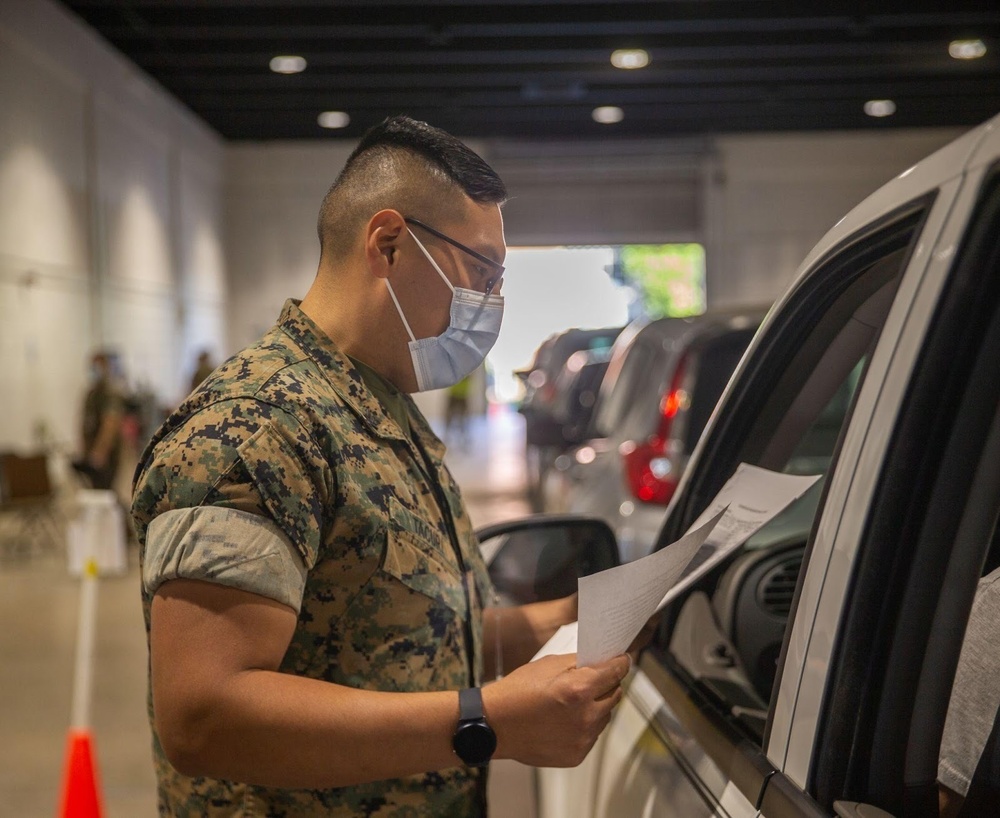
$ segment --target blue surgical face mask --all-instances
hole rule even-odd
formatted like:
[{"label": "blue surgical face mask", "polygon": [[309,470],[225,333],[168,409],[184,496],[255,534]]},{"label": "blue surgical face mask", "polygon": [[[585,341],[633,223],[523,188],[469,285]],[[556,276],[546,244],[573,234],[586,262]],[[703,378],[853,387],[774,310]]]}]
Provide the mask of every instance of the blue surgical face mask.
[{"label": "blue surgical face mask", "polygon": [[409,231],[417,245],[452,292],[452,299],[449,325],[442,334],[430,338],[416,339],[387,278],[386,283],[397,311],[411,340],[408,345],[417,382],[417,391],[424,391],[452,386],[479,367],[497,340],[502,320],[504,300],[500,295],[487,295],[468,289],[454,287],[418,238]]}]

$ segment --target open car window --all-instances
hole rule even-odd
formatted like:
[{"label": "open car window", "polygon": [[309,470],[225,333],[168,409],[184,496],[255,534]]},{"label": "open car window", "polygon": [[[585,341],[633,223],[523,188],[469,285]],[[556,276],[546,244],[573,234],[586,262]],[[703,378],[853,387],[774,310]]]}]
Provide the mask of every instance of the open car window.
[{"label": "open car window", "polygon": [[[756,533],[735,555],[709,573],[669,609],[667,625],[660,631],[666,653],[678,674],[697,690],[699,700],[706,701],[759,746],[763,742],[779,658],[810,533],[820,511],[826,475],[835,468],[839,441],[850,419],[855,394],[865,378],[867,360],[877,342],[921,222],[920,212],[912,211],[833,258],[809,280],[826,294],[811,293],[811,304],[822,304],[821,310],[785,310],[790,325],[769,327],[769,334],[784,335],[740,382],[747,399],[730,401],[743,409],[740,417],[731,419],[725,458],[703,460],[720,473],[701,482],[717,491],[740,462],[791,474],[817,474],[823,476],[807,493]],[[715,494],[693,492],[697,500],[686,509],[687,525]]]}]

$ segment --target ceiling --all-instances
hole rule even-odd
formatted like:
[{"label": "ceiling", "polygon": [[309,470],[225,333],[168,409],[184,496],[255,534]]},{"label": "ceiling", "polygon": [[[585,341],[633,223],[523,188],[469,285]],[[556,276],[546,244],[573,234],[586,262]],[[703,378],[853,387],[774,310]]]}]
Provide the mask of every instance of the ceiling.
[{"label": "ceiling", "polygon": [[[939,11],[894,11],[886,2],[812,3],[759,0],[573,1],[345,0],[63,0],[66,5],[229,140],[352,138],[390,114],[407,113],[467,138],[505,137],[532,140],[659,137],[745,131],[975,125],[1000,111],[1000,6],[994,1],[940,3]],[[624,47],[646,49],[651,60],[646,68],[625,71],[610,65],[611,51]],[[979,37],[988,48],[984,58],[957,60],[947,54],[950,40]],[[308,61],[304,72],[288,75],[271,72],[268,63],[275,55],[299,55]],[[350,124],[340,131],[320,128],[316,116],[329,109],[349,113]],[[897,112],[883,119],[866,116],[863,103],[873,99],[893,99]],[[614,124],[598,124],[591,116],[596,106],[619,106],[625,118]]]}]

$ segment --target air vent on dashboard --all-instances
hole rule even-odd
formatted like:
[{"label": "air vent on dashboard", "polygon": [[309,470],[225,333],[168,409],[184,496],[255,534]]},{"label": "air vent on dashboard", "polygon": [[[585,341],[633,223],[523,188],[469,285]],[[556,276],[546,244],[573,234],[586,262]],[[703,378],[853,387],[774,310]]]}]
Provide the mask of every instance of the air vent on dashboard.
[{"label": "air vent on dashboard", "polygon": [[788,617],[802,560],[801,552],[788,555],[764,575],[757,588],[758,602],[762,610],[772,615],[784,618]]}]

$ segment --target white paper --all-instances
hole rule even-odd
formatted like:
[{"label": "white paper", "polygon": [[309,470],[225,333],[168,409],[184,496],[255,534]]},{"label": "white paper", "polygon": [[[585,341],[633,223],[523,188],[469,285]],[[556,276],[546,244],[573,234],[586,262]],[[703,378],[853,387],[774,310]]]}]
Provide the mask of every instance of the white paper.
[{"label": "white paper", "polygon": [[[821,475],[800,476],[783,474],[742,463],[716,497],[694,523],[685,537],[645,558],[581,579],[579,603],[580,621],[561,628],[534,657],[577,652],[579,644],[578,667],[623,653],[651,615],[665,606],[731,553],[814,485]],[[650,598],[659,600],[650,608]]]},{"label": "white paper", "polygon": [[592,665],[624,653],[655,611],[665,591],[674,584],[724,515],[724,507],[679,540],[644,558],[579,579],[579,624],[577,666],[582,667]]},{"label": "white paper", "polygon": [[723,509],[727,511],[710,533],[700,553],[696,555],[689,568],[669,590],[657,606],[657,611],[664,607],[730,554],[814,485],[821,475],[789,475],[742,463],[713,500],[691,527],[692,532]]},{"label": "white paper", "polygon": [[561,626],[557,631],[534,656],[531,661],[535,660],[548,655],[575,654],[577,650],[578,622],[575,622]]}]

